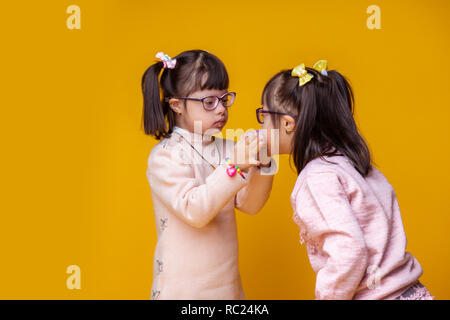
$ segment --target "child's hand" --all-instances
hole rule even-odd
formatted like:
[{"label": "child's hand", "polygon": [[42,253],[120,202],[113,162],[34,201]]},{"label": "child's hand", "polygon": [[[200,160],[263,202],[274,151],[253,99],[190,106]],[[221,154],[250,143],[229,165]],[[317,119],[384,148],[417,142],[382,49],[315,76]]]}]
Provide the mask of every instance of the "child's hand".
[{"label": "child's hand", "polygon": [[262,146],[260,146],[257,159],[261,163],[260,166],[265,167],[269,167],[271,163],[271,157],[270,152],[268,146],[267,130],[263,129],[261,130],[256,130],[257,134],[263,139],[263,143]]},{"label": "child's hand", "polygon": [[259,166],[264,167],[269,167],[271,163],[271,157],[270,152],[268,147],[267,130],[263,129],[259,129],[261,130],[250,131],[245,134],[249,136],[256,135],[261,139],[263,140],[263,142],[259,147],[258,153],[256,159],[260,162]]},{"label": "child's hand", "polygon": [[234,148],[233,160],[233,164],[236,164],[241,170],[245,170],[253,166],[260,165],[260,161],[257,160],[259,149],[264,145],[263,136],[253,135],[242,135],[240,139],[236,144]]}]

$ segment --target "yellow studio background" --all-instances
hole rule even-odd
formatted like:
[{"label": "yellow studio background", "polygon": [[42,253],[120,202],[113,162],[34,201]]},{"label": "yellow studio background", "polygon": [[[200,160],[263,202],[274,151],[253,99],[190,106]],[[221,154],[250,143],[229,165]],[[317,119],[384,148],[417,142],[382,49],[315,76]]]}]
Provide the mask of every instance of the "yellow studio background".
[{"label": "yellow studio background", "polygon": [[[293,67],[304,61],[310,67],[317,59],[329,59],[329,69],[337,69],[350,79],[356,96],[356,119],[373,153],[375,162],[397,191],[408,241],[407,250],[417,257],[424,270],[421,280],[438,299],[450,299],[450,263],[449,140],[450,136],[449,67],[450,4],[449,0],[409,1],[366,0],[350,1],[189,1],[61,0],[57,1],[9,1],[2,4],[0,24],[2,35],[1,66],[1,165],[2,169],[0,241],[1,245],[0,299],[149,299],[152,280],[152,262],[156,236],[152,204],[146,174],[147,158],[156,141],[144,134],[141,125],[142,98],[140,88],[141,76],[159,50],[173,56],[185,50],[204,49],[218,56],[226,65],[230,75],[232,89],[238,92],[237,101],[230,110],[230,119],[226,128],[257,128],[255,113],[264,84],[279,70]],[[296,179],[295,171],[289,167],[289,157],[282,156],[270,200],[257,216],[249,216],[237,211],[240,246],[240,268],[247,299],[313,299],[315,278],[294,222],[289,198]],[[81,11],[81,29],[69,30],[66,25],[68,5],[77,4]],[[81,289],[68,289],[66,268],[75,264],[81,269]],[[369,30],[367,8],[374,4],[380,7],[381,29]]]}]

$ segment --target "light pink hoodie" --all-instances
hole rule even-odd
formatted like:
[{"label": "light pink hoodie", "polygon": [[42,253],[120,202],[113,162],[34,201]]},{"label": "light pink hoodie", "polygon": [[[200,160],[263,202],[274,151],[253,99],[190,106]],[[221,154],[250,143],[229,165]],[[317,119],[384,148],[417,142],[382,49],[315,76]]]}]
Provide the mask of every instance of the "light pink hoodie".
[{"label": "light pink hoodie", "polygon": [[293,218],[300,228],[301,242],[305,241],[310,262],[317,276],[315,293],[317,299],[394,299],[418,280],[422,273],[422,269],[418,261],[409,253],[405,251],[407,242],[403,226],[399,207],[394,189],[382,173],[373,166],[368,176],[363,178],[353,166],[348,158],[343,156],[324,157],[336,164],[331,164],[319,158],[310,161],[301,172],[291,195],[291,201],[294,211]]},{"label": "light pink hoodie", "polygon": [[[234,141],[216,138],[212,143],[207,137],[176,127],[171,137],[162,140],[152,149],[148,161],[147,175],[151,190],[158,239],[154,255],[153,281],[151,299],[245,299],[238,267],[238,245],[235,208],[250,214],[255,214],[262,208],[269,196],[276,167],[273,158],[269,168],[250,167],[245,180],[238,174],[230,178],[226,172],[227,166],[224,159],[234,147]],[[189,143],[202,153],[206,160],[217,167],[215,170],[193,150]]]}]

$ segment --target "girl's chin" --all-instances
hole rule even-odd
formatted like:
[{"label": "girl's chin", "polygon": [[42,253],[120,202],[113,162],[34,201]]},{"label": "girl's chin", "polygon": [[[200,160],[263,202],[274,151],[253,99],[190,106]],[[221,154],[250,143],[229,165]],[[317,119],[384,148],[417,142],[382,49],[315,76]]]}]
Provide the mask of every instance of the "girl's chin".
[{"label": "girl's chin", "polygon": [[223,126],[219,127],[216,127],[212,126],[205,132],[209,135],[212,135],[217,134],[221,132],[223,128]]}]

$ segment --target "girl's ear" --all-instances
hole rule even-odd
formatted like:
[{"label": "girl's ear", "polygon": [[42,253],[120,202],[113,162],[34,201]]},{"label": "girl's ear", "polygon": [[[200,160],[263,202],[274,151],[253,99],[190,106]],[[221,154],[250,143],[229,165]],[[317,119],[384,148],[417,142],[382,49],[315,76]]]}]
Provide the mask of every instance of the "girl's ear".
[{"label": "girl's ear", "polygon": [[281,127],[285,130],[287,134],[294,132],[295,126],[295,121],[291,116],[287,115],[283,115],[280,120],[281,120]]},{"label": "girl's ear", "polygon": [[182,113],[182,104],[180,100],[175,98],[171,98],[169,101],[169,105],[170,107],[176,114],[181,115]]}]

